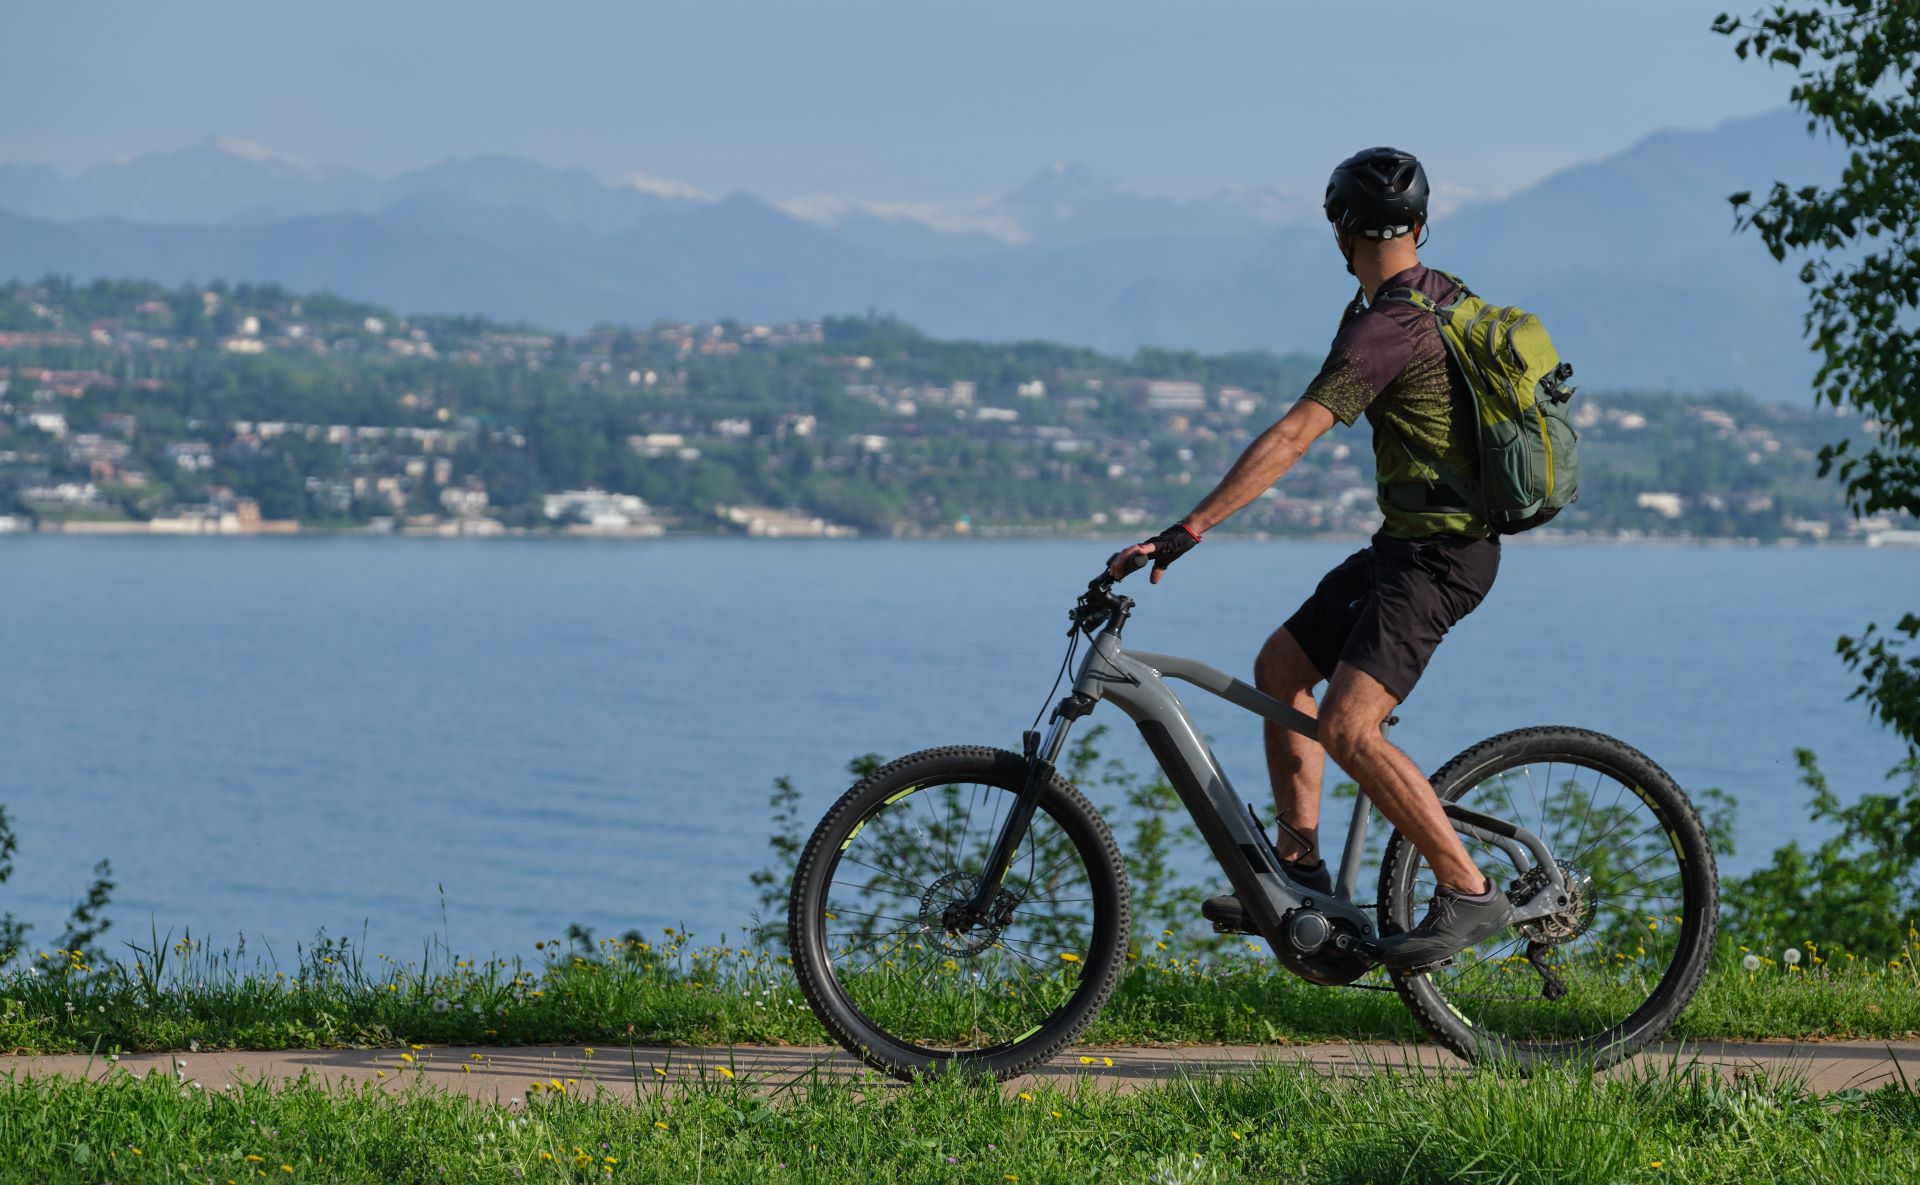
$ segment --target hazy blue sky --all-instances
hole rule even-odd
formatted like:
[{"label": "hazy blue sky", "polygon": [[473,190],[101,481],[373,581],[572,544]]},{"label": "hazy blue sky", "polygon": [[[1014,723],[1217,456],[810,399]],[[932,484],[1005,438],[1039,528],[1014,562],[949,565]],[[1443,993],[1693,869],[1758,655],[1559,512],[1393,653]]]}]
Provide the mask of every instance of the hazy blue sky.
[{"label": "hazy blue sky", "polygon": [[1270,181],[1314,191],[1333,161],[1360,145],[1387,141],[1421,153],[1438,177],[1472,189],[1510,190],[1562,165],[1619,149],[1656,127],[1698,127],[1784,103],[1790,76],[1737,60],[1707,25],[1728,0],[1624,0],[1576,4],[1483,0],[1467,5],[1203,0],[930,3],[925,0],[701,0],[697,3],[330,0],[315,4],[189,0],[173,4],[5,0],[0,33],[8,50],[0,78],[0,159],[71,166],[225,135],[298,156],[387,174],[455,155],[502,153],[586,168],[609,179],[640,171],[718,193],[744,188],[776,200],[818,188],[865,199],[956,199],[999,193],[1051,161],[1082,161],[1151,190],[1186,193]]}]

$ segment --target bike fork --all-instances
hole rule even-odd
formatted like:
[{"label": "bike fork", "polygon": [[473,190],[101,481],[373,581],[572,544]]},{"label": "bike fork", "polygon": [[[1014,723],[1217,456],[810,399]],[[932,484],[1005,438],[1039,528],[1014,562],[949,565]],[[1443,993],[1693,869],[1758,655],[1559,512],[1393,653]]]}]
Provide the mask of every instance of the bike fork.
[{"label": "bike fork", "polygon": [[971,897],[950,908],[945,922],[948,930],[962,930],[973,923],[988,919],[1005,877],[1028,830],[1039,799],[1053,773],[1054,764],[1074,720],[1092,709],[1092,701],[1077,691],[1063,699],[1056,708],[1051,725],[1044,740],[1036,730],[1023,733],[1023,747],[1027,765],[1025,784],[1012,806],[988,854],[981,878]]}]

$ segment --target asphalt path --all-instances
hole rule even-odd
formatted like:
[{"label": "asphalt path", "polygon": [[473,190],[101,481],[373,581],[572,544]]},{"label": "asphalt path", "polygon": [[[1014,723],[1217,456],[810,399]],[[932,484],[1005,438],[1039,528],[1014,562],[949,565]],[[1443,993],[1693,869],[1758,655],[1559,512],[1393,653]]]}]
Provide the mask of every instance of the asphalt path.
[{"label": "asphalt path", "polygon": [[[402,1091],[424,1085],[509,1104],[546,1091],[625,1097],[708,1081],[738,1080],[772,1091],[821,1079],[877,1078],[837,1047],[522,1046],[196,1052],[130,1054],[111,1060],[81,1055],[0,1055],[0,1075],[100,1079],[124,1073],[144,1077],[157,1072],[199,1089],[220,1090],[241,1082],[276,1084],[306,1076],[315,1082]],[[1412,1071],[1459,1072],[1464,1063],[1434,1045],[1316,1044],[1302,1045],[1078,1048],[1006,1086],[1012,1092],[1042,1082],[1126,1091],[1186,1074],[1243,1072],[1261,1064],[1303,1064],[1332,1075]],[[1606,1073],[1615,1076],[1674,1066],[1701,1065],[1725,1077],[1761,1069],[1774,1079],[1790,1078],[1821,1094],[1894,1082],[1920,1087],[1920,1042],[1837,1041],[1812,1043],[1722,1042],[1662,1045]]]}]

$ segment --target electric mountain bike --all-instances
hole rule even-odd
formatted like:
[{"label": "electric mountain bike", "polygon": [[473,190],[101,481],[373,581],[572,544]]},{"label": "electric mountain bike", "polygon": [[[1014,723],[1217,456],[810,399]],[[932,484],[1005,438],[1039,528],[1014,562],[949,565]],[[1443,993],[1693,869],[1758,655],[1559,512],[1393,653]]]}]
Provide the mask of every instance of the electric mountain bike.
[{"label": "electric mountain bike", "polygon": [[[1124,649],[1121,634],[1135,605],[1103,571],[1071,609],[1065,674],[1083,637],[1091,641],[1043,736],[1029,729],[1020,753],[974,745],[928,749],[891,762],[849,788],[819,823],[798,860],[789,906],[789,943],[798,981],[818,1018],[844,1047],[873,1067],[904,1080],[942,1071],[1010,1078],[1064,1050],[1093,1021],[1124,971],[1131,942],[1130,891],[1122,855],[1101,815],[1054,767],[1074,723],[1108,700],[1134,721],[1241,903],[1246,929],[1266,941],[1286,970],[1328,988],[1352,985],[1375,968],[1380,937],[1411,928],[1436,885],[1422,855],[1396,831],[1382,847],[1376,902],[1354,900],[1372,812],[1364,790],[1357,797],[1331,896],[1289,879],[1257,815],[1239,797],[1167,679],[1180,680],[1310,738],[1316,721],[1220,670],[1187,658]],[[1512,927],[1434,970],[1381,973],[1427,1033],[1468,1061],[1498,1060],[1519,1067],[1577,1058],[1599,1068],[1630,1055],[1665,1032],[1699,987],[1714,948],[1719,890],[1714,855],[1695,809],[1665,770],[1624,742],[1584,729],[1549,725],[1507,732],[1468,747],[1430,778],[1463,843],[1515,907]]]}]

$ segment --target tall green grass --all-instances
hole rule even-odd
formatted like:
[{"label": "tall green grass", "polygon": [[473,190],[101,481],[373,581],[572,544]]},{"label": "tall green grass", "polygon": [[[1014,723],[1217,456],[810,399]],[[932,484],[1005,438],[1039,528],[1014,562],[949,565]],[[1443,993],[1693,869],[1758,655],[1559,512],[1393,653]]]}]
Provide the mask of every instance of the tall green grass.
[{"label": "tall green grass", "polygon": [[[151,941],[126,962],[93,969],[57,952],[31,955],[27,969],[0,976],[0,1047],[27,1052],[400,1045],[407,1042],[504,1044],[629,1041],[700,1044],[821,1043],[828,1040],[801,998],[785,960],[769,950],[697,942],[691,935],[669,930],[659,942],[541,943],[529,958],[467,960],[431,946],[409,962],[333,940],[302,949],[286,970],[192,938]],[[1151,949],[1137,957],[1085,1041],[1102,1044],[1258,1043],[1418,1038],[1419,1032],[1392,992],[1312,987],[1250,950],[1226,955]],[[1912,940],[1900,957],[1886,962],[1842,958],[1831,963],[1811,944],[1794,965],[1772,952],[1723,947],[1703,988],[1671,1033],[1685,1039],[1896,1037],[1920,1036],[1920,983]]]},{"label": "tall green grass", "polygon": [[396,1095],[375,1088],[185,1089],[163,1074],[136,1081],[122,1073],[101,1083],[0,1081],[0,1179],[38,1181],[370,1181],[404,1183],[551,1181],[1089,1182],[1527,1182],[1608,1185],[1617,1182],[1754,1182],[1887,1183],[1920,1180],[1920,1100],[1901,1086],[1816,1098],[1791,1081],[1749,1075],[1731,1083],[1688,1067],[1604,1082],[1575,1068],[1522,1078],[1395,1071],[1338,1080],[1297,1066],[1269,1065],[1244,1076],[1183,1078],[1124,1095],[1090,1084],[1016,1092],[951,1080],[908,1087],[817,1079],[783,1090],[721,1077],[640,1091],[638,1101],[547,1093],[503,1106],[421,1088]]}]

